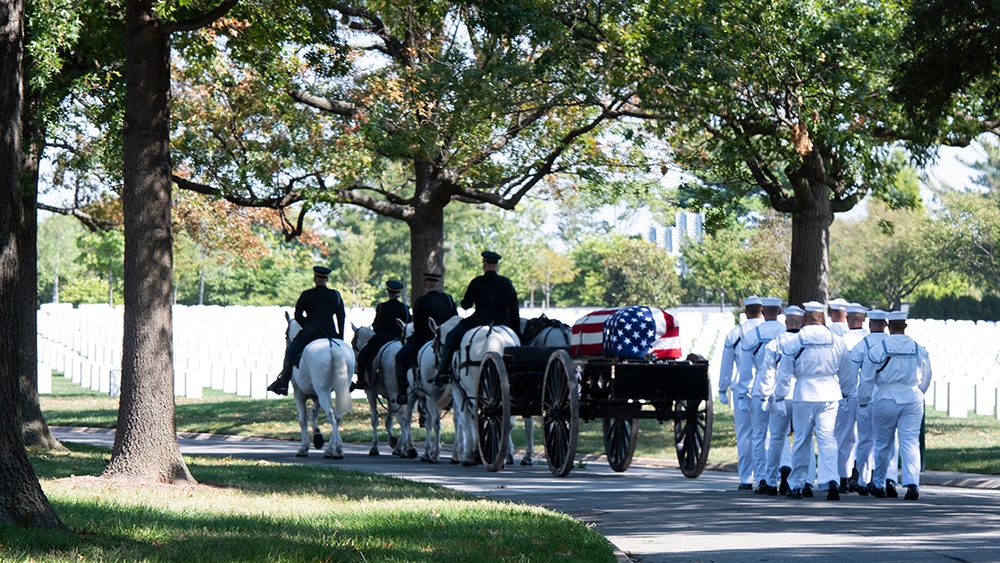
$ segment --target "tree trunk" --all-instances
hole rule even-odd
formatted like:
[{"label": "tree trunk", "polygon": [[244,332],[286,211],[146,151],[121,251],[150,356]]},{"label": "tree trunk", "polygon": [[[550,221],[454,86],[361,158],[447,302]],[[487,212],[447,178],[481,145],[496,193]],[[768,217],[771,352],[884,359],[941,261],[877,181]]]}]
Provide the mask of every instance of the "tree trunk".
[{"label": "tree trunk", "polygon": [[124,131],[123,207],[125,232],[124,274],[124,327],[121,392],[117,430],[111,458],[103,476],[124,476],[140,481],[170,483],[193,480],[181,456],[176,437],[173,375],[171,298],[172,294],[171,171],[169,157],[169,34],[164,32],[155,17],[153,1],[131,0],[126,3],[126,105]]},{"label": "tree trunk", "polygon": [[419,161],[414,164],[416,183],[416,190],[414,212],[407,220],[410,232],[411,297],[415,298],[424,294],[422,279],[424,273],[435,272],[444,274],[444,228],[443,211],[450,199],[450,193],[446,193],[440,181],[432,177],[432,165]]},{"label": "tree trunk", "polygon": [[796,190],[796,204],[792,216],[792,228],[791,261],[788,302],[792,304],[800,304],[813,300],[825,302],[827,298],[829,265],[829,228],[834,218],[829,197],[829,188],[817,181],[804,187],[811,193],[803,195],[801,190]]},{"label": "tree trunk", "polygon": [[21,90],[23,23],[23,2],[19,0],[2,0],[0,4],[0,320],[0,368],[0,488],[0,522],[57,529],[65,529],[43,492],[26,453],[22,430],[22,409],[20,391],[20,355],[18,350],[26,324],[20,310],[21,280],[19,237],[22,218],[22,199],[19,180],[22,94]]},{"label": "tree trunk", "polygon": [[37,202],[40,160],[44,146],[44,130],[34,124],[31,97],[27,96],[23,127],[23,145],[21,153],[21,187],[22,215],[19,234],[19,254],[20,288],[17,301],[18,315],[24,322],[19,334],[19,352],[18,356],[22,405],[22,426],[25,446],[40,451],[68,451],[53,435],[47,425],[40,407],[37,383],[38,356],[37,351]]}]

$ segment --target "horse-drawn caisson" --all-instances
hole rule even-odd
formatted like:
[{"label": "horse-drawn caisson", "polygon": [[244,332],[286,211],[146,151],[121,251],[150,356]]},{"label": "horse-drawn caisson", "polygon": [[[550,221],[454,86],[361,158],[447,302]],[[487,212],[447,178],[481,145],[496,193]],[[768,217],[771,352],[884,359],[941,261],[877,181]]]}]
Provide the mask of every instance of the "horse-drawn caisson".
[{"label": "horse-drawn caisson", "polygon": [[638,432],[638,419],[649,418],[674,423],[675,448],[683,475],[696,478],[705,468],[711,440],[713,412],[707,361],[695,355],[680,361],[679,340],[674,330],[662,326],[673,324],[668,312],[646,307],[628,307],[596,312],[575,323],[570,347],[507,347],[502,353],[488,352],[479,364],[479,442],[484,465],[489,469],[501,467],[510,429],[508,415],[541,416],[543,423],[544,445],[550,471],[557,476],[566,476],[573,467],[580,421],[603,420],[605,453],[612,470],[625,471],[632,461]]}]

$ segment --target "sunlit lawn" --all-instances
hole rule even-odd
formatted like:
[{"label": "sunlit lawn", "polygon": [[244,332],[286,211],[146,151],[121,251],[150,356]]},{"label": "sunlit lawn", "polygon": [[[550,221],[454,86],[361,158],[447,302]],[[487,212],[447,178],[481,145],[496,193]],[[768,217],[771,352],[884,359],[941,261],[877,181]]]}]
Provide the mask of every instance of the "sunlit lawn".
[{"label": "sunlit lawn", "polygon": [[107,464],[109,449],[67,444],[72,453],[31,456],[45,493],[70,532],[66,533],[0,524],[0,561],[191,561],[310,561],[614,561],[613,549],[603,537],[572,518],[535,507],[482,500],[431,485],[323,466],[303,466],[218,458],[188,457],[184,459],[199,485],[153,486],[96,478]]},{"label": "sunlit lawn", "polygon": [[[177,398],[177,430],[266,437],[297,441],[299,434],[295,404],[292,399],[262,400],[245,398],[206,389],[204,399]],[[926,469],[992,474],[1000,474],[1000,422],[996,418],[971,414],[966,419],[950,419],[946,414],[927,408]],[[42,396],[42,405],[47,421],[50,425],[114,427],[117,416],[117,399],[86,390],[61,377],[54,377],[53,382],[54,394]],[[635,456],[676,459],[672,423],[659,423],[654,420],[641,420]],[[732,412],[730,407],[716,403],[709,463],[735,463],[736,459]],[[361,443],[371,441],[368,404],[363,401],[355,401],[353,412],[344,416],[341,430],[345,441]],[[581,422],[578,454],[603,454],[602,421]],[[521,423],[514,426],[513,437],[517,449],[525,448],[525,434]],[[442,440],[451,444],[453,432],[450,413],[442,423]],[[542,447],[539,419],[536,418],[535,452],[540,455]],[[414,424],[414,441],[422,442],[425,433]],[[321,427],[328,431],[325,419],[321,419]],[[380,432],[381,440],[385,441],[384,432]]]}]

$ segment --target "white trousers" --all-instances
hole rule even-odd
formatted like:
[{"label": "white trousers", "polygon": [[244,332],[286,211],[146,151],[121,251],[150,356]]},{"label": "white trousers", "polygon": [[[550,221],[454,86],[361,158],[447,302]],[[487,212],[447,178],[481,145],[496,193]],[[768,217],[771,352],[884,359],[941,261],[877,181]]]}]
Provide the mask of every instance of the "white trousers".
[{"label": "white trousers", "polygon": [[[872,478],[875,464],[874,459],[874,429],[872,425],[871,414],[874,405],[870,404],[865,407],[858,407],[858,418],[857,422],[858,440],[856,450],[857,465],[859,473],[858,481],[859,487],[863,487],[872,482]],[[886,478],[898,482],[898,442],[894,437],[887,467]]]},{"label": "white trousers", "polygon": [[741,484],[753,484],[753,460],[751,443],[752,431],[751,409],[743,410],[739,408],[739,399],[734,398],[734,421],[738,460],[737,461],[737,468]]},{"label": "white trousers", "polygon": [[770,486],[775,487],[779,486],[780,467],[784,466],[791,467],[791,447],[788,435],[791,430],[791,420],[794,409],[794,401],[785,400],[786,410],[785,414],[781,414],[775,411],[772,404],[769,409],[768,426],[769,442],[766,455],[765,479]]},{"label": "white trousers", "polygon": [[774,405],[768,404],[768,410],[763,410],[763,402],[762,397],[751,397],[751,448],[753,459],[753,466],[754,480],[758,482],[767,479],[767,453],[769,446],[769,413]]},{"label": "white trousers", "polygon": [[818,451],[817,467],[819,488],[824,488],[829,481],[839,481],[837,470],[837,445],[834,434],[838,405],[837,401],[822,402],[796,401],[792,418],[795,434],[792,456],[793,465],[789,483],[792,488],[800,488],[806,483],[812,481],[809,472],[810,458],[812,454],[812,442],[811,437],[815,435]]},{"label": "white trousers", "polygon": [[856,426],[858,403],[856,395],[845,399],[839,404],[835,428],[835,436],[838,446],[838,457],[837,464],[839,476],[843,478],[850,478],[855,460],[855,450],[858,439]]},{"label": "white trousers", "polygon": [[882,399],[875,402],[872,413],[872,423],[875,430],[874,446],[875,452],[875,467],[873,483],[884,486],[891,455],[893,435],[897,435],[902,468],[900,484],[905,486],[911,484],[919,486],[920,468],[919,433],[924,411],[923,402],[919,401],[910,403],[898,404],[891,399]]}]

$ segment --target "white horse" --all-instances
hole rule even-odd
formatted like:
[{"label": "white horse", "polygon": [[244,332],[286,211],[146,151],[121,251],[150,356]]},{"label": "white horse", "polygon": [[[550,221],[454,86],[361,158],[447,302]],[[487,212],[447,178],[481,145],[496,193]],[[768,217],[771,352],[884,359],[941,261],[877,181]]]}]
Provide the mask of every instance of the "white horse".
[{"label": "white horse", "polygon": [[[396,404],[395,399],[398,394],[398,385],[395,369],[395,356],[402,346],[402,342],[397,339],[389,342],[380,347],[372,361],[372,367],[366,392],[370,410],[372,430],[372,445],[368,455],[379,456],[379,447],[378,428],[379,424],[378,409],[378,400],[380,396],[386,398],[387,410],[385,425],[392,454],[401,457],[415,458],[418,454],[409,439],[397,439],[393,434],[393,420],[399,423],[401,430],[404,426],[403,413],[404,409]],[[374,335],[374,331],[369,327],[356,327],[352,324],[354,332],[352,346],[356,356]]]},{"label": "white horse", "polygon": [[[310,444],[306,416],[306,400],[312,399],[311,419],[316,448],[322,447],[322,437],[317,424],[317,408],[323,408],[331,425],[331,432],[324,454],[326,458],[343,459],[343,443],[339,431],[342,414],[351,412],[350,383],[356,360],[346,343],[340,339],[324,339],[314,340],[305,347],[297,368],[293,368],[292,376],[293,396],[297,406],[301,433],[301,444],[296,456],[307,457]],[[286,346],[300,332],[301,326],[286,313]],[[331,396],[336,393],[336,405],[331,400]]]},{"label": "white horse", "polygon": [[[548,319],[544,314],[540,317],[532,320],[542,322],[545,326],[530,338],[527,347],[570,347],[571,326],[556,320]],[[523,417],[526,439],[526,454],[519,463],[523,466],[533,466],[534,434],[534,422],[533,417]],[[529,321],[522,319],[521,326],[523,336]]]},{"label": "white horse", "polygon": [[[421,462],[438,463],[441,449],[440,431],[442,414],[451,401],[451,384],[441,386],[434,383],[438,367],[441,348],[436,338],[421,346],[418,351],[416,365],[407,370],[407,377],[411,391],[403,418],[404,427],[403,434],[409,439],[413,408],[423,403],[426,415],[424,419],[425,437],[425,449],[421,458]],[[431,331],[436,335],[442,332],[445,334],[458,323],[461,318],[456,316],[439,326],[433,319],[429,319]],[[453,457],[453,461],[457,464],[457,457]]]},{"label": "white horse", "polygon": [[[520,345],[519,338],[511,328],[501,325],[485,325],[472,328],[465,333],[452,359],[452,373],[457,375],[458,385],[452,385],[453,408],[455,416],[455,456],[462,465],[475,465],[478,451],[478,426],[476,418],[477,400],[481,362],[488,352],[495,352],[501,355],[506,347]],[[442,342],[448,333],[442,329],[435,340]],[[508,444],[508,453],[513,447]]]}]

